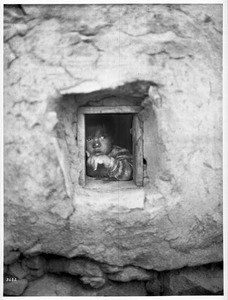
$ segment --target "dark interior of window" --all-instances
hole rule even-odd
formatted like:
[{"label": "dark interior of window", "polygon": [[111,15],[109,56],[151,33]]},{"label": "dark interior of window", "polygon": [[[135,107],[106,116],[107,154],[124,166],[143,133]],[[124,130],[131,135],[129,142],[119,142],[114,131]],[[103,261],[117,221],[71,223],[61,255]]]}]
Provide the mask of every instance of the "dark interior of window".
[{"label": "dark interior of window", "polygon": [[85,117],[85,128],[87,128],[87,125],[90,124],[90,120],[93,119],[99,118],[101,116],[107,118],[109,121],[110,126],[113,127],[113,136],[114,140],[113,144],[129,150],[130,153],[132,153],[132,139],[131,130],[132,126],[133,114],[124,114],[120,113],[118,114],[86,114]]}]

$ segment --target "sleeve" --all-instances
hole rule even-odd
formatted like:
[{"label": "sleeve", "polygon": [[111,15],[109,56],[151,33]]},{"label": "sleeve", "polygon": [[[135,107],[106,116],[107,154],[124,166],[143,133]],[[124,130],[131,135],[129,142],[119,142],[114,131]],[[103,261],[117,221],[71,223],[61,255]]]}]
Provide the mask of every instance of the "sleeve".
[{"label": "sleeve", "polygon": [[109,176],[121,181],[121,180],[125,181],[130,180],[132,179],[133,171],[132,156],[127,149],[116,147],[112,153],[111,160],[111,164],[109,172]]}]

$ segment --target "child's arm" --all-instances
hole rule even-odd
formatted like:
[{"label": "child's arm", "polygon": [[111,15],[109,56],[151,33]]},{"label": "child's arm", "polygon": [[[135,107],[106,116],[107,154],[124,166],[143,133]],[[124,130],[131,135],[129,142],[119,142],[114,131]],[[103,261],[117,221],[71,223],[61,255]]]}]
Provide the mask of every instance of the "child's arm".
[{"label": "child's arm", "polygon": [[112,150],[113,156],[102,155],[98,156],[89,156],[87,160],[87,164],[92,167],[94,171],[96,171],[98,167],[99,164],[103,164],[106,169],[107,169],[109,177],[113,177],[117,179],[117,180],[124,181],[131,180],[133,171],[132,166],[132,157],[128,150],[118,147],[117,147],[116,147],[113,152]]},{"label": "child's arm", "polygon": [[128,150],[122,148],[116,147],[113,152],[113,157],[110,157],[111,161],[111,166],[110,164],[109,171],[110,177],[113,177],[117,179],[117,180],[124,181],[131,180],[132,178],[133,172],[132,161],[132,157]]}]

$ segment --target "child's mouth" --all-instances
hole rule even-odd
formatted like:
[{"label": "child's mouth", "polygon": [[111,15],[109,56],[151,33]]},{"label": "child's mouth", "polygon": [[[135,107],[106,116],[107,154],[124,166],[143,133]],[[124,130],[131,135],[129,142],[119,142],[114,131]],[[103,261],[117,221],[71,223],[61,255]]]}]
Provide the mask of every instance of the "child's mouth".
[{"label": "child's mouth", "polygon": [[96,155],[100,155],[101,153],[101,151],[99,150],[95,150],[94,153]]}]

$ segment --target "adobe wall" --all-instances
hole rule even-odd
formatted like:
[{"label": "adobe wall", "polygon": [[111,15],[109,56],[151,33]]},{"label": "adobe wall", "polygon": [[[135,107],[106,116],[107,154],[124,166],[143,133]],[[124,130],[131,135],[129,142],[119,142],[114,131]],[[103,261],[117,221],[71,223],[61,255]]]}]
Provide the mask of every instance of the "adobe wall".
[{"label": "adobe wall", "polygon": [[[89,5],[73,6],[23,5],[23,9],[5,7],[4,54],[4,131],[5,229],[4,233],[6,257],[13,251],[18,251],[24,255],[55,254],[69,258],[83,256],[108,265],[140,267],[144,269],[160,271],[223,261],[222,223],[222,5]],[[79,185],[77,130],[77,109],[82,105],[119,105],[119,99],[105,100],[100,96],[106,93],[121,96],[122,101],[130,105],[138,101],[144,110],[144,156],[147,162],[147,176],[143,188],[126,187],[120,183],[118,190],[109,185],[85,189]]]}]

